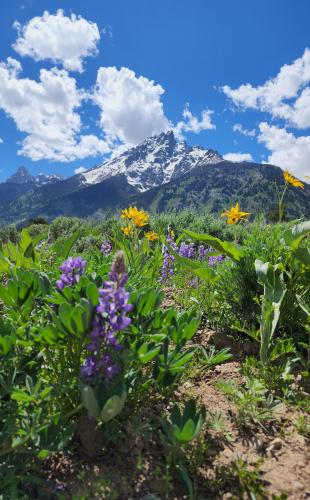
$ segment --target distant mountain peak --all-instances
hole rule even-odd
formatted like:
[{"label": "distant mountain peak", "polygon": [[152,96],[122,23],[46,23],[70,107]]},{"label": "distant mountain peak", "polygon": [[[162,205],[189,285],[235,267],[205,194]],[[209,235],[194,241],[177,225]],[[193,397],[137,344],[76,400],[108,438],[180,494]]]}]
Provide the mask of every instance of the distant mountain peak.
[{"label": "distant mountain peak", "polygon": [[20,184],[31,183],[33,182],[33,178],[31,174],[29,172],[24,166],[20,166],[15,173],[10,176],[6,181],[6,182]]},{"label": "distant mountain peak", "polygon": [[10,176],[5,182],[13,184],[30,184],[35,187],[39,187],[46,184],[59,181],[60,180],[64,180],[62,176],[58,174],[46,174],[40,173],[34,176],[30,174],[26,167],[20,166],[15,173]]},{"label": "distant mountain peak", "polygon": [[206,149],[201,146],[188,146],[185,141],[177,141],[172,130],[158,134],[147,139],[137,146],[131,148],[120,155],[88,171],[81,174],[84,185],[91,185],[99,183],[111,177],[122,174],[126,176],[128,183],[136,188],[140,191],[146,191],[160,185],[165,184],[176,178],[189,172],[197,166],[217,163],[223,160],[222,156],[217,152],[211,149]]}]

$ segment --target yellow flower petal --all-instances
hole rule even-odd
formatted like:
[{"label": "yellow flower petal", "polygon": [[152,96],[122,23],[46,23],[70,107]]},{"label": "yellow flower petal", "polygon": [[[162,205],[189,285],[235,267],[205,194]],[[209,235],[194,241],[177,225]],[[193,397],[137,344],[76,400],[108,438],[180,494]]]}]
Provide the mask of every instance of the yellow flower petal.
[{"label": "yellow flower petal", "polygon": [[237,201],[236,205],[231,207],[230,210],[225,210],[221,215],[221,217],[227,217],[227,223],[230,224],[234,224],[238,222],[240,220],[246,220],[249,214],[251,213],[240,211],[239,207],[239,203]]},{"label": "yellow flower petal", "polygon": [[303,189],[304,189],[304,185],[301,181],[296,178],[287,170],[286,169],[283,173],[283,176],[286,183],[291,185],[294,187],[299,187]]},{"label": "yellow flower petal", "polygon": [[145,237],[146,237],[148,241],[156,241],[158,239],[158,235],[157,233],[153,231],[148,231],[150,232],[145,233]]}]

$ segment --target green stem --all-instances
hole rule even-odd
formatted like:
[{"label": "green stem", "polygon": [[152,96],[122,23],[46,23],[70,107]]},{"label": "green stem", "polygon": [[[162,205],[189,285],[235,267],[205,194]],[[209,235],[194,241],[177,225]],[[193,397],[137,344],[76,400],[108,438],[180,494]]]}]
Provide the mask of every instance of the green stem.
[{"label": "green stem", "polygon": [[284,196],[286,192],[287,188],[287,184],[285,184],[285,186],[281,196],[279,198],[278,207],[279,223],[283,222],[282,221],[283,209],[283,202]]}]

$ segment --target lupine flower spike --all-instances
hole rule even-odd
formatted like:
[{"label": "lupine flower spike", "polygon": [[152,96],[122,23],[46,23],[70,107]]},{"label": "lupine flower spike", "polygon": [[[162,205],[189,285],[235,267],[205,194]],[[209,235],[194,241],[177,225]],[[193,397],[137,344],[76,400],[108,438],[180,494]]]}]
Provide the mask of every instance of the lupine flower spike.
[{"label": "lupine flower spike", "polygon": [[126,314],[132,310],[132,305],[128,303],[129,294],[124,287],[128,279],[125,268],[124,255],[121,251],[116,253],[109,275],[109,280],[104,282],[102,288],[98,290],[100,295],[99,304],[96,310],[96,315],[92,325],[92,330],[90,334],[90,342],[87,347],[91,354],[87,358],[84,364],[81,368],[81,377],[88,380],[93,379],[100,380],[102,377],[111,382],[121,369],[115,360],[115,353],[123,349],[116,336],[117,332],[121,331],[130,325],[131,320]]},{"label": "lupine flower spike", "polygon": [[87,263],[80,257],[70,257],[58,268],[63,272],[60,277],[60,279],[56,281],[57,287],[61,290],[67,286],[71,286],[79,282],[81,276],[84,272]]},{"label": "lupine flower spike", "polygon": [[101,247],[101,251],[102,255],[106,256],[110,255],[111,251],[112,251],[112,247],[110,242],[108,241],[106,241],[102,243]]},{"label": "lupine flower spike", "polygon": [[[175,261],[175,256],[171,255],[167,246],[163,245],[162,251],[163,255],[163,262],[160,280],[160,282],[164,283],[169,281],[171,277],[174,273]],[[168,242],[175,252],[178,252],[178,247],[173,238],[174,236],[170,230],[168,230],[167,242]]]}]

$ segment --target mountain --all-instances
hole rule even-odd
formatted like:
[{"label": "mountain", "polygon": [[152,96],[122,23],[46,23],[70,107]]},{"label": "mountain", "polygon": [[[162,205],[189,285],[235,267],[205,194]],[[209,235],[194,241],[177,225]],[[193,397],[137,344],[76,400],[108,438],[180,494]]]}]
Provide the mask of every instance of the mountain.
[{"label": "mountain", "polygon": [[[176,180],[138,195],[133,201],[155,212],[181,210],[187,207],[195,210],[206,209],[211,213],[219,215],[223,210],[238,201],[242,209],[247,211],[254,215],[260,213],[270,214],[277,207],[276,185],[283,185],[283,171],[279,167],[266,164],[222,161],[205,167],[199,166]],[[310,186],[306,183],[303,189],[290,187],[286,193],[284,201],[289,219],[304,217],[310,218]]]},{"label": "mountain", "polygon": [[[138,146],[130,149],[116,157],[83,173],[61,180],[42,181],[40,186],[35,179],[23,183],[9,182],[0,184],[0,225],[22,222],[41,215],[50,219],[60,215],[79,216],[100,216],[105,213],[118,210],[129,204],[134,204],[153,211],[178,210],[189,207],[199,210],[206,208],[211,212],[218,214],[232,203],[239,201],[242,207],[253,214],[260,212],[268,213],[274,209],[276,204],[275,183],[283,185],[283,171],[278,167],[245,162],[235,163],[224,160],[216,151],[198,146],[189,147],[184,141],[178,143],[171,131],[151,137]],[[310,186],[306,184],[304,190],[293,188],[288,189],[285,200],[288,216],[292,218],[310,215]],[[32,186],[28,192],[22,192],[11,200],[1,196],[1,188],[12,186]],[[30,179],[24,170],[18,178]]]},{"label": "mountain", "polygon": [[34,183],[34,177],[30,174],[26,168],[22,166],[23,167],[19,167],[17,171],[8,178],[5,182],[11,184],[23,184]]},{"label": "mountain", "polygon": [[119,156],[82,174],[84,186],[96,184],[105,180],[110,177],[122,174],[126,176],[127,182],[139,191],[146,191],[155,187],[171,181],[189,172],[194,168],[200,165],[214,164],[224,159],[215,151],[211,149],[205,149],[200,146],[189,147],[185,141],[177,142],[173,132],[169,131],[149,138],[139,145],[125,152]]},{"label": "mountain", "polygon": [[50,174],[46,175],[41,173],[35,176],[31,175],[27,169],[22,166],[4,182],[0,184],[0,204],[7,203],[13,201],[25,193],[32,192],[36,189],[48,184],[54,183],[64,179],[58,174]]},{"label": "mountain", "polygon": [[20,168],[5,181],[5,183],[14,184],[33,184],[37,187],[40,187],[46,184],[57,182],[64,179],[61,175],[57,174],[47,174],[40,173],[35,176],[31,175],[25,167],[21,166]]}]

